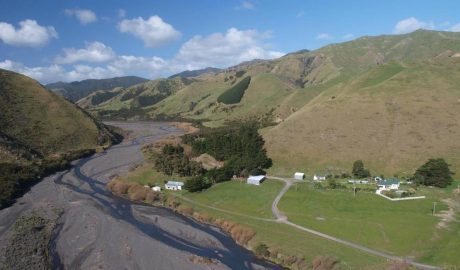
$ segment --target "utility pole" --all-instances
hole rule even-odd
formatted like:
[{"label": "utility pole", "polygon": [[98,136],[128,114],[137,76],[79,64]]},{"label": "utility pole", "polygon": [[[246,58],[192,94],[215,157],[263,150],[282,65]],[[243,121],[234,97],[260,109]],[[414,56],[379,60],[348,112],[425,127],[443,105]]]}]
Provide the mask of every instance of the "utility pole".
[{"label": "utility pole", "polygon": [[356,188],[355,184],[353,184],[354,196],[355,198],[356,196]]},{"label": "utility pole", "polygon": [[432,214],[435,215],[436,207],[437,202],[433,202],[433,210]]}]

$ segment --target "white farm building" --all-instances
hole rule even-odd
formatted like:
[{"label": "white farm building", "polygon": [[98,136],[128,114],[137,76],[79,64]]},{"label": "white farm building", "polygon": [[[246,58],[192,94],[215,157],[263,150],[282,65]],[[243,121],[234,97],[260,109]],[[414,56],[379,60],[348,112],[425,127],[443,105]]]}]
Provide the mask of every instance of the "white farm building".
[{"label": "white farm building", "polygon": [[294,177],[294,179],[298,180],[302,180],[305,179],[305,174],[301,172],[295,172]]},{"label": "white farm building", "polygon": [[399,181],[394,179],[389,179],[391,180],[385,180],[379,181],[377,182],[377,186],[379,190],[398,190],[400,186],[400,182]]},{"label": "white farm building", "polygon": [[265,176],[263,175],[259,175],[257,176],[249,176],[247,179],[247,184],[258,185],[259,185],[265,180]]},{"label": "white farm building", "polygon": [[315,174],[313,178],[314,181],[322,181],[326,180],[326,176],[324,175]]},{"label": "white farm building", "polygon": [[170,190],[182,190],[182,186],[185,184],[183,182],[173,181],[168,181],[165,185],[165,189]]},{"label": "white farm building", "polygon": [[153,188],[152,186],[152,191],[159,192],[161,191],[161,187],[159,186],[154,186]]}]

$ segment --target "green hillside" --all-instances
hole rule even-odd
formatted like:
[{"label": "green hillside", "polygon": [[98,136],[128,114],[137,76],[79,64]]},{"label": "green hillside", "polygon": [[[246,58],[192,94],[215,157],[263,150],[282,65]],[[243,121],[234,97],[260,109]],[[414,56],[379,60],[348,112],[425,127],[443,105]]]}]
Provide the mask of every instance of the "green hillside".
[{"label": "green hillside", "polygon": [[[34,181],[28,182],[31,178],[37,178],[56,168],[64,166],[71,160],[102,146],[108,146],[121,138],[115,134],[107,127],[73,104],[61,97],[46,89],[37,82],[25,76],[12,72],[0,69],[0,184],[2,188],[0,194],[0,207],[11,197]],[[13,193],[5,195],[5,192]]]},{"label": "green hillside", "polygon": [[183,88],[195,81],[194,80],[181,77],[175,77],[171,79],[161,79],[150,81],[132,86],[127,88],[118,88],[108,91],[98,91],[78,101],[77,103],[80,107],[91,110],[103,118],[118,119],[141,118],[147,117],[146,112],[150,106],[154,105]]},{"label": "green hillside", "polygon": [[[205,73],[195,77],[191,82],[164,95],[163,99],[143,105],[134,99],[122,102],[120,93],[109,101],[89,108],[103,117],[123,115],[127,118],[144,117],[154,119],[185,119],[201,121],[204,125],[213,127],[254,118],[274,126],[262,130],[269,154],[273,157],[276,172],[290,172],[294,170],[349,170],[354,159],[363,159],[372,172],[390,174],[408,174],[430,157],[445,157],[455,168],[460,168],[460,146],[454,138],[460,134],[460,124],[457,119],[460,87],[458,64],[460,53],[460,33],[419,30],[409,34],[363,37],[344,43],[329,45],[314,51],[298,51],[273,60],[259,60],[248,62],[213,73]],[[239,89],[242,79],[248,77],[252,79],[238,102],[219,102],[219,98],[230,89]],[[102,113],[113,110],[110,114]]]}]

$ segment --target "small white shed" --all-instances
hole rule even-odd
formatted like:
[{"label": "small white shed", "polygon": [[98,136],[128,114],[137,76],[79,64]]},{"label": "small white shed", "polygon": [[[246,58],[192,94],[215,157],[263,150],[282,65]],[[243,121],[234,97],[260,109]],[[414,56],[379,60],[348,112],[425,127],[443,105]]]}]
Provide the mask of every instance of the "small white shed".
[{"label": "small white shed", "polygon": [[170,190],[181,190],[183,185],[185,184],[183,182],[173,181],[168,181],[165,185],[165,189]]},{"label": "small white shed", "polygon": [[247,184],[258,185],[259,185],[265,180],[265,176],[263,175],[259,175],[257,176],[249,176],[247,179]]},{"label": "small white shed", "polygon": [[314,181],[322,181],[326,180],[326,176],[325,175],[321,175],[315,174],[313,178]]},{"label": "small white shed", "polygon": [[294,179],[298,180],[302,180],[305,179],[305,174],[301,172],[295,172],[294,177]]},{"label": "small white shed", "polygon": [[152,186],[152,191],[159,192],[161,191],[161,187],[159,186],[154,186],[153,188]]}]

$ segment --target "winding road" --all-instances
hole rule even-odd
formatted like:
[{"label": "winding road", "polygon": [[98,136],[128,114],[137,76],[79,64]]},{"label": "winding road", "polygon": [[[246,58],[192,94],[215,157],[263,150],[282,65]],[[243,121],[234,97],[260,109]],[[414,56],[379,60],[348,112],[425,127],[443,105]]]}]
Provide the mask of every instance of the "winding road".
[{"label": "winding road", "polygon": [[272,204],[272,212],[277,222],[282,223],[295,228],[322,238],[330,240],[352,248],[357,249],[363,252],[367,253],[390,260],[396,261],[400,261],[405,262],[411,265],[420,269],[427,270],[439,270],[443,268],[435,266],[419,263],[413,261],[406,258],[396,256],[380,251],[355,243],[345,240],[323,233],[302,226],[289,221],[286,215],[283,214],[278,208],[278,204],[281,199],[284,195],[295,182],[302,182],[302,180],[298,180],[271,176],[267,176],[267,180],[268,179],[276,180],[285,182],[285,185],[279,193],[274,200]]}]

